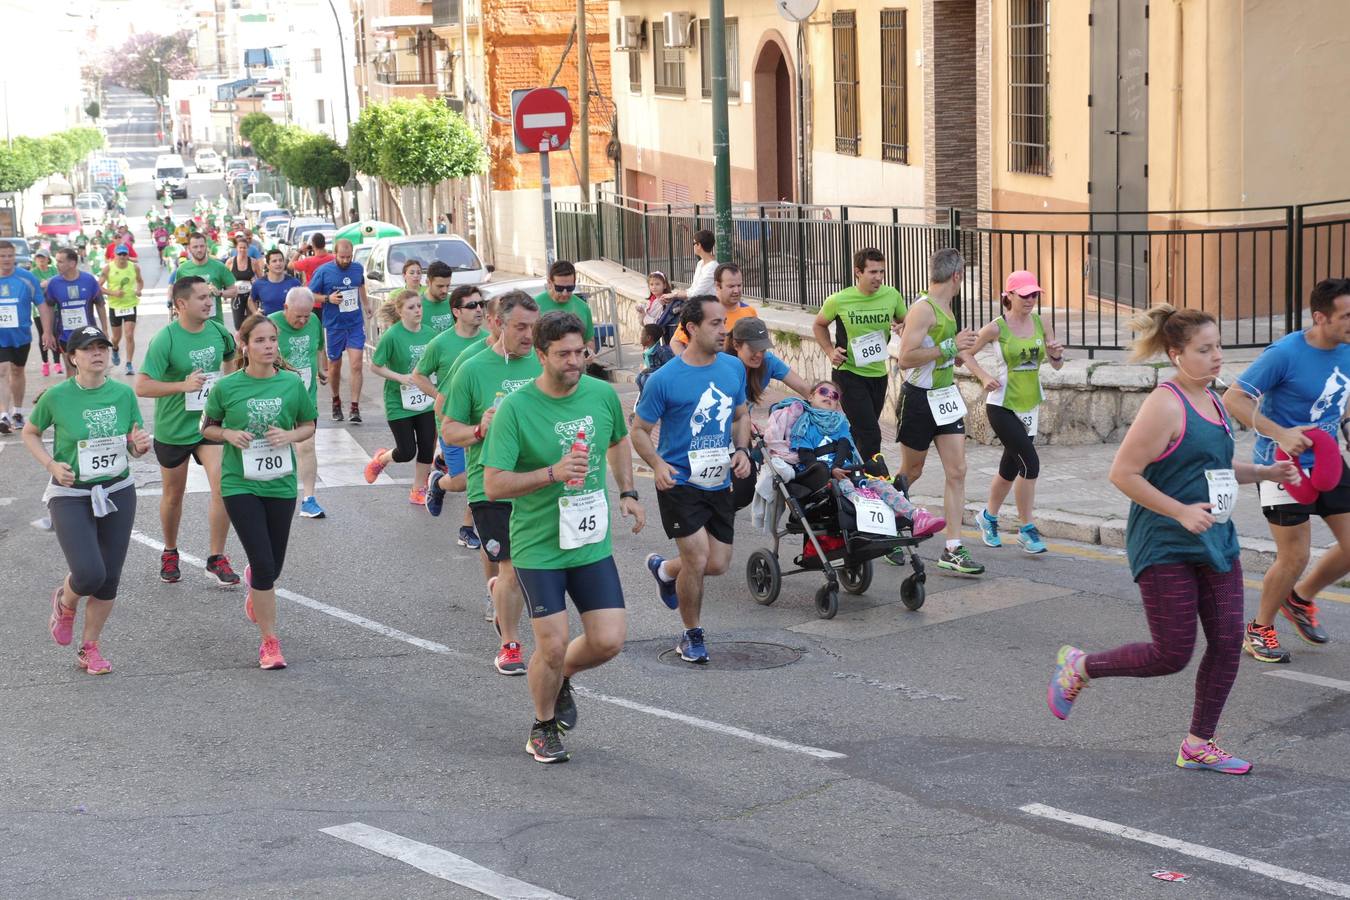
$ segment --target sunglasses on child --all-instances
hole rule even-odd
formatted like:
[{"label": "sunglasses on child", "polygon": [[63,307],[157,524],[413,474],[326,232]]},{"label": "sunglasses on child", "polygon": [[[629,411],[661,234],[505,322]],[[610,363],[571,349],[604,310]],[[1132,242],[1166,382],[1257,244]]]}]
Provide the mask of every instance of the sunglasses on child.
[{"label": "sunglasses on child", "polygon": [[821,385],[816,389],[815,393],[833,401],[839,401],[841,397],[841,393],[837,390],[826,385]]}]

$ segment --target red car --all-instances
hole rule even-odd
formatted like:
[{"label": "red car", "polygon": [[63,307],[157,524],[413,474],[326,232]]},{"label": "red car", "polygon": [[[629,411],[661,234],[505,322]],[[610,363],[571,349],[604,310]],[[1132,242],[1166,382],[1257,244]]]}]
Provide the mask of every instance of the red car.
[{"label": "red car", "polygon": [[83,224],[81,216],[78,210],[72,207],[51,207],[43,210],[38,230],[39,234],[62,239],[68,242],[82,231]]}]

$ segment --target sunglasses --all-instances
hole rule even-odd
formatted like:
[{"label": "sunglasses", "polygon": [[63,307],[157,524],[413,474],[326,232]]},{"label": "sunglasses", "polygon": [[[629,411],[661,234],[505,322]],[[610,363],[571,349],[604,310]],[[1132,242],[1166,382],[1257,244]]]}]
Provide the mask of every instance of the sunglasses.
[{"label": "sunglasses", "polygon": [[484,307],[486,302],[480,301],[469,302],[463,303],[458,307],[459,309],[474,310]]},{"label": "sunglasses", "polygon": [[821,385],[816,390],[816,394],[837,402],[842,397],[840,392],[826,385]]},{"label": "sunglasses", "polygon": [[554,284],[553,287],[557,291],[566,293],[575,291],[577,286],[574,284],[567,285],[559,284]]}]

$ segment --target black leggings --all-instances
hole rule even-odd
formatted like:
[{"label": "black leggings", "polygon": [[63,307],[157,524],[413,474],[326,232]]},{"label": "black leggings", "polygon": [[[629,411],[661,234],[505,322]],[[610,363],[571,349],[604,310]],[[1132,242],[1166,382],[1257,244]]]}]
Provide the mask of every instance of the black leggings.
[{"label": "black leggings", "polygon": [[986,412],[991,426],[1004,448],[999,467],[999,476],[1010,483],[1020,476],[1028,480],[1035,480],[1039,474],[1039,458],[1034,446],[1034,438],[1028,435],[1025,426],[1014,411],[1001,406],[986,403]]},{"label": "black leggings", "polygon": [[[34,324],[36,327],[37,340],[42,362],[49,363],[49,352],[43,339],[44,331],[41,317],[39,316],[34,318]],[[59,355],[55,353],[50,354],[59,362]]]},{"label": "black leggings", "polygon": [[396,442],[391,458],[395,462],[406,462],[416,457],[417,462],[425,464],[432,463],[437,446],[437,433],[434,415],[430,409],[410,417],[389,420],[388,424]]},{"label": "black leggings", "polygon": [[237,494],[222,498],[229,518],[244,548],[250,568],[250,587],[259,590],[272,590],[284,564],[296,501],[294,497],[286,498],[259,497],[251,494]]},{"label": "black leggings", "polygon": [[71,589],[78,595],[109,602],[115,599],[136,513],[136,492],[133,485],[108,495],[118,509],[101,518],[94,516],[91,500],[86,497],[53,497],[48,504],[48,512],[70,572]]},{"label": "black leggings", "polygon": [[888,377],[866,377],[845,370],[835,369],[832,374],[832,379],[841,389],[840,406],[849,422],[854,443],[864,461],[869,460],[879,452],[881,447],[881,432],[879,419],[885,405],[886,394],[889,381]]}]

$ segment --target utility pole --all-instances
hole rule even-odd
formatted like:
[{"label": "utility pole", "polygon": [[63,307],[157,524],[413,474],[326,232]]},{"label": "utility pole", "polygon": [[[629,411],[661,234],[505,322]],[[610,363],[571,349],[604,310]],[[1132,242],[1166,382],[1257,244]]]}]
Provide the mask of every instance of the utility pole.
[{"label": "utility pole", "polygon": [[580,149],[579,184],[582,203],[590,201],[589,109],[588,44],[586,16],[586,0],[577,0],[576,22],[578,45],[579,101]]},{"label": "utility pole", "polygon": [[709,10],[712,81],[712,114],[714,157],[714,187],[716,252],[719,263],[731,261],[731,227],[732,223],[729,146],[727,64],[724,0],[710,0]]}]

